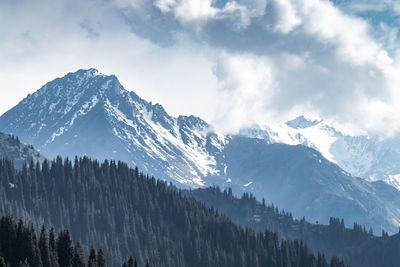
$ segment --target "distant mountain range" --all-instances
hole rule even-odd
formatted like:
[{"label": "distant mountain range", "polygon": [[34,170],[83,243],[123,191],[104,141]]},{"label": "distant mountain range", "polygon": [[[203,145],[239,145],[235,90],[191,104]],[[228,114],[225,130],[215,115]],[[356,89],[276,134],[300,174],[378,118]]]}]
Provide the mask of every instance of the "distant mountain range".
[{"label": "distant mountain range", "polygon": [[[171,181],[184,188],[196,188],[215,184],[224,187],[232,187],[235,193],[252,192],[260,199],[264,197],[270,203],[274,203],[283,209],[291,211],[295,217],[306,216],[308,220],[328,223],[330,216],[344,218],[350,225],[355,221],[372,228],[377,232],[384,229],[390,232],[397,232],[400,224],[400,192],[393,187],[381,182],[372,182],[354,177],[323,157],[314,147],[325,153],[321,146],[308,144],[311,148],[300,145],[272,144],[272,134],[268,133],[271,138],[257,136],[251,131],[243,132],[239,135],[225,135],[210,131],[209,125],[200,118],[192,116],[183,116],[175,117],[168,115],[160,104],[153,104],[126,90],[114,75],[104,75],[93,69],[76,71],[51,81],[0,117],[0,130],[20,137],[23,142],[34,145],[43,155],[53,159],[56,155],[72,157],[76,155],[86,155],[99,160],[108,159],[119,159],[163,180]],[[322,123],[300,119],[288,123],[288,127],[295,130],[311,128]]]},{"label": "distant mountain range", "polygon": [[268,143],[283,143],[295,145],[300,144],[313,148],[321,152],[324,157],[337,164],[346,171],[357,177],[361,177],[367,180],[372,181],[382,180],[400,190],[400,136],[396,136],[384,139],[374,136],[363,135],[353,136],[342,132],[326,122],[317,120],[312,120],[303,116],[300,116],[293,120],[275,126],[261,125],[241,130],[240,134],[243,136],[265,139]]}]

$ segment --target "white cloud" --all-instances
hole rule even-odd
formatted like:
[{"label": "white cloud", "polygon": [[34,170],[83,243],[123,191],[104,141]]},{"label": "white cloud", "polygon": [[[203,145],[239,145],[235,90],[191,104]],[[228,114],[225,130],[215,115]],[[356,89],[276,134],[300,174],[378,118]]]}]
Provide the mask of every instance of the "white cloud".
[{"label": "white cloud", "polygon": [[[69,1],[48,1],[47,10],[35,2],[25,1],[23,5],[3,7],[0,3],[0,52],[0,78],[2,85],[0,92],[0,114],[13,107],[29,93],[33,92],[49,81],[81,68],[97,68],[105,74],[116,74],[124,86],[150,101],[162,103],[167,111],[175,115],[183,114],[188,115],[193,114],[209,118],[213,115],[213,108],[204,109],[207,104],[217,106],[214,102],[217,83],[212,71],[213,64],[203,54],[197,46],[183,40],[179,45],[165,48],[156,45],[133,34],[123,18],[107,5],[91,5],[95,2]],[[86,28],[81,27],[83,22],[97,32],[96,39],[89,36]],[[66,9],[70,2],[73,10]]]},{"label": "white cloud", "polygon": [[340,56],[352,63],[359,65],[367,64],[373,64],[379,58],[382,51],[380,47],[369,34],[369,27],[368,23],[361,19],[350,16],[343,13],[331,3],[327,1],[315,0],[297,0],[298,9],[302,16],[306,33],[314,35],[322,42],[328,43],[336,45]]},{"label": "white cloud", "polygon": [[265,11],[261,8],[266,5],[266,1],[255,1],[256,5],[252,8],[247,5],[241,4],[235,1],[229,1],[221,8],[213,7],[213,0],[156,0],[154,4],[157,7],[164,13],[173,13],[175,17],[182,23],[190,23],[194,22],[199,23],[203,23],[208,20],[212,20],[228,18],[231,16],[238,19],[237,24],[240,28],[247,27],[250,23],[252,17],[263,15]]},{"label": "white cloud", "polygon": [[381,2],[382,3],[353,3],[348,5],[348,8],[356,12],[362,12],[379,11],[383,11],[387,6],[386,4]]},{"label": "white cloud", "polygon": [[289,33],[291,31],[301,23],[301,19],[297,16],[296,11],[289,0],[275,0],[274,2],[276,6],[277,10],[278,21],[277,21],[275,26],[275,30],[285,34]]},{"label": "white cloud", "polygon": [[270,105],[270,101],[273,97],[275,86],[273,78],[273,69],[268,58],[255,56],[250,54],[230,54],[226,52],[222,52],[219,56],[215,68],[215,73],[219,79],[219,84],[221,91],[221,96],[222,103],[217,111],[217,115],[213,123],[217,127],[219,131],[234,132],[245,126],[249,126],[261,120],[265,121],[268,119],[265,112],[260,112],[265,110]]},{"label": "white cloud", "polygon": [[[145,98],[162,103],[174,114],[183,113],[187,114],[194,113],[218,124],[219,128],[234,130],[254,122],[260,123],[275,119],[283,120],[300,113],[311,114],[325,119],[375,132],[391,133],[400,131],[400,95],[399,91],[400,53],[398,47],[398,30],[388,21],[381,23],[378,36],[367,20],[324,0],[238,0],[234,1],[188,0],[160,0],[58,1],[42,0],[33,2],[21,0],[18,6],[10,1],[0,3],[0,62],[0,77],[3,87],[13,91],[0,90],[1,107],[3,111],[15,104],[27,93],[39,88],[42,84],[55,77],[82,67],[96,67],[106,73],[115,73],[128,88],[134,90]],[[395,1],[385,1],[386,5],[395,11]]]},{"label": "white cloud", "polygon": [[156,0],[155,5],[163,12],[173,12],[177,18],[183,22],[186,22],[194,20],[205,20],[216,17],[220,10],[211,6],[212,3],[211,0],[191,0],[187,1],[177,0]]},{"label": "white cloud", "polygon": [[400,3],[396,2],[395,3],[394,1],[393,6],[394,11],[400,14]]}]

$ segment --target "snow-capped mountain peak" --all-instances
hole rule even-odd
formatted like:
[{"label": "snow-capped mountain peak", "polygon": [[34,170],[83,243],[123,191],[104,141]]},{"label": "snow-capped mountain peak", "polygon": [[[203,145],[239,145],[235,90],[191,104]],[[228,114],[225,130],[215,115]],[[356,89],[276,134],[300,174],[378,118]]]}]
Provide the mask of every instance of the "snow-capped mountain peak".
[{"label": "snow-capped mountain peak", "polygon": [[321,121],[309,119],[302,115],[303,116],[299,116],[292,120],[286,122],[286,126],[287,125],[292,128],[297,129],[302,129],[314,126],[320,123],[321,123]]},{"label": "snow-capped mountain peak", "polygon": [[[141,98],[136,94],[125,89],[119,82],[116,76],[101,74],[96,68],[69,73],[48,83],[33,94],[24,99],[20,104],[5,114],[0,123],[4,130],[11,133],[16,132],[24,142],[34,144],[41,152],[50,157],[60,154],[72,156],[77,154],[88,155],[101,159],[110,158],[120,158],[133,165],[137,165],[145,171],[164,179],[174,178],[181,183],[193,186],[199,186],[203,185],[202,177],[217,173],[214,156],[208,151],[207,147],[212,150],[214,135],[208,135],[208,124],[199,118],[192,116],[180,116],[176,118],[169,115],[160,104],[153,104]],[[108,138],[106,147],[102,153],[94,153],[96,146],[104,146],[104,138]],[[58,150],[61,143],[63,147],[63,151]],[[88,150],[87,144],[93,148]],[[80,147],[86,147],[80,151]]]},{"label": "snow-capped mountain peak", "polygon": [[299,144],[313,148],[319,151],[326,158],[332,162],[337,164],[346,171],[357,177],[361,177],[369,181],[373,181],[382,180],[400,190],[400,164],[400,135],[389,139],[383,139],[366,135],[352,135],[344,133],[323,120],[313,120],[304,116],[300,116],[287,122],[276,125],[259,125],[249,128],[240,130],[240,134],[243,136],[259,138],[263,139],[270,143],[283,143],[293,145]]},{"label": "snow-capped mountain peak", "polygon": [[324,157],[335,163],[337,162],[334,155],[330,152],[331,145],[339,139],[342,135],[341,133],[323,122],[324,121],[312,120],[302,116],[301,116],[285,123],[270,125],[258,125],[251,128],[242,129],[239,134],[243,136],[252,137],[263,139],[270,143],[283,143],[293,145],[301,144],[315,149],[321,152]]}]

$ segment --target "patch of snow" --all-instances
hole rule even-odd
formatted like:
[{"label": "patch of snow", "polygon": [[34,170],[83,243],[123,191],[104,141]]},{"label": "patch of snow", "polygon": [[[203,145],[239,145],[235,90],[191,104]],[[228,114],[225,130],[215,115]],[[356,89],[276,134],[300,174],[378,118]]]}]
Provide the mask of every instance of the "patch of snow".
[{"label": "patch of snow", "polygon": [[99,101],[98,97],[96,95],[92,97],[90,101],[85,102],[85,103],[81,108],[81,109],[74,113],[74,114],[72,118],[69,123],[69,127],[71,127],[74,123],[74,122],[77,118],[85,115],[89,112],[96,106]]},{"label": "patch of snow", "polygon": [[124,113],[121,112],[118,108],[113,106],[110,102],[109,99],[106,99],[105,103],[105,107],[109,114],[119,121],[135,129],[136,133],[137,131],[137,127],[134,122],[126,117]]},{"label": "patch of snow", "polygon": [[[206,140],[206,132],[201,128],[192,130],[187,133],[187,143],[185,144],[182,140],[176,117],[172,119],[172,129],[166,129],[159,123],[152,120],[153,112],[142,106],[135,106],[140,108],[135,117],[135,121],[127,118],[125,114],[115,106],[111,104],[109,100],[106,100],[104,105],[110,118],[113,118],[112,124],[114,125],[113,131],[114,135],[123,140],[129,148],[132,144],[143,149],[149,157],[155,160],[159,160],[168,163],[167,168],[169,175],[181,183],[188,184],[195,184],[200,187],[204,185],[202,178],[208,174],[214,175],[220,172],[216,169],[216,163],[215,158],[208,153],[205,148]],[[174,168],[170,168],[170,163],[176,161],[178,158],[180,162]]]},{"label": "patch of snow", "polygon": [[394,175],[388,175],[388,177],[384,179],[384,183],[385,182],[390,185],[394,187],[399,190],[400,190],[400,174],[396,174]]},{"label": "patch of snow", "polygon": [[356,176],[365,177],[369,176],[372,168],[376,159],[376,155],[371,149],[371,139],[367,136],[355,136],[345,135],[341,132],[323,121],[317,120],[311,120],[304,117],[299,117],[288,124],[284,123],[269,125],[257,125],[252,128],[241,130],[239,134],[250,137],[262,138],[269,143],[283,143],[291,145],[297,145],[299,144],[310,147],[319,151],[323,157],[336,164],[342,168]]},{"label": "patch of snow", "polygon": [[244,185],[242,186],[246,187],[250,186],[253,182],[250,182]]},{"label": "patch of snow", "polygon": [[54,109],[57,105],[59,103],[53,103],[49,106],[49,110],[51,114],[52,113]]},{"label": "patch of snow", "polygon": [[216,137],[212,136],[210,140],[211,145],[212,145],[220,151],[222,151],[224,147],[228,144],[229,141],[227,137],[221,134],[218,134],[217,132]]},{"label": "patch of snow", "polygon": [[51,137],[45,142],[45,146],[52,142],[54,142],[55,138],[60,136],[64,134],[64,132],[68,131],[69,128],[73,126],[74,122],[77,118],[85,115],[93,109],[97,104],[99,100],[98,100],[97,96],[93,96],[91,100],[86,102],[85,103],[81,108],[81,109],[74,113],[74,114],[70,121],[66,123],[67,124],[61,127],[57,130],[58,131],[52,133]]},{"label": "patch of snow", "polygon": [[330,149],[333,143],[338,139],[332,132],[326,130],[318,124],[311,127],[298,129],[298,132],[308,140],[310,140],[317,150],[327,159],[335,163],[334,157],[331,153]]},{"label": "patch of snow", "polygon": [[65,115],[70,112],[70,111],[78,102],[82,96],[84,92],[85,91],[82,91],[74,95],[73,99],[72,100],[68,100],[65,108],[63,112],[64,116]]}]

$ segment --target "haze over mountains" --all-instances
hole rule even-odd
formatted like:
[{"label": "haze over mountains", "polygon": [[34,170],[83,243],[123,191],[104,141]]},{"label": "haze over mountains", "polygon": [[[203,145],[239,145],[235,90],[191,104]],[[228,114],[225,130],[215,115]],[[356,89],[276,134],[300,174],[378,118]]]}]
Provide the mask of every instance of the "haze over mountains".
[{"label": "haze over mountains", "polygon": [[[322,154],[313,149],[301,145],[271,144],[271,140],[252,138],[241,135],[224,135],[210,131],[209,125],[201,119],[193,116],[171,117],[160,104],[153,104],[128,91],[121,85],[116,77],[104,75],[92,68],[71,73],[48,83],[36,92],[23,100],[15,107],[0,117],[0,131],[17,135],[23,142],[34,145],[41,153],[49,158],[53,158],[57,155],[72,157],[76,155],[86,155],[99,160],[110,159],[122,160],[158,178],[174,182],[181,187],[196,188],[214,184],[223,187],[232,187],[237,194],[246,191],[253,192],[257,198],[264,198],[283,209],[291,211],[295,217],[305,217],[311,221],[328,222],[330,216],[345,218],[346,222],[352,225],[354,221],[373,228],[376,233],[383,229],[390,232],[397,232],[400,221],[400,195],[399,191],[383,182],[370,182],[363,179],[354,177],[323,157],[325,150],[310,141],[307,145],[320,149]],[[289,123],[290,128],[306,129],[321,124],[314,122],[307,128],[300,119]],[[302,140],[300,136],[294,135],[294,139]],[[249,131],[246,135],[255,135]]]}]

